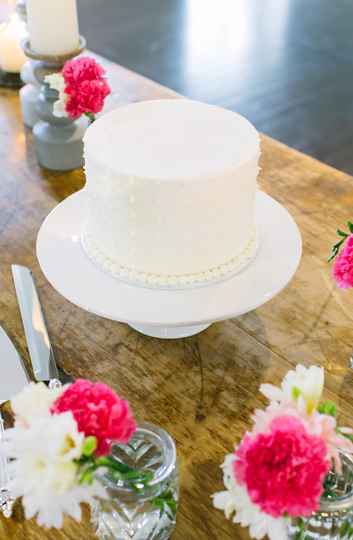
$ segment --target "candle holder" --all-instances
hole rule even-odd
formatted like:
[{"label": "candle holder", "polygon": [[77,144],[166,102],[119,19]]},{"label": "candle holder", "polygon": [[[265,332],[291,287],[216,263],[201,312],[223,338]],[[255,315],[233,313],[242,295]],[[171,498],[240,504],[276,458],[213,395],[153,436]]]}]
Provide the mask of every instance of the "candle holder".
[{"label": "candle holder", "polygon": [[76,120],[56,117],[53,113],[53,105],[59,96],[57,91],[51,88],[44,81],[46,76],[61,71],[65,62],[80,54],[85,48],[87,42],[81,35],[79,45],[75,51],[61,55],[47,55],[39,54],[32,50],[29,40],[25,40],[22,46],[26,56],[32,60],[33,76],[39,87],[39,91],[36,103],[36,111],[40,120],[34,124],[33,131],[34,141],[37,157],[40,165],[48,169],[62,171],[80,168],[83,163],[83,136],[87,125],[84,119]]},{"label": "candle holder", "polygon": [[[21,70],[20,76],[24,85],[20,90],[19,94],[23,119],[25,126],[32,129],[35,123],[39,121],[39,118],[36,111],[36,104],[38,97],[40,84],[34,79],[32,61],[28,60],[24,65]],[[27,11],[26,0],[16,0],[16,11],[21,21],[25,24],[27,23]]]},{"label": "candle holder", "polygon": [[32,129],[36,123],[40,120],[36,110],[36,106],[40,90],[40,83],[35,79],[33,71],[33,60],[28,60],[21,69],[21,78],[25,85],[21,88],[19,93],[23,120],[25,126]]}]

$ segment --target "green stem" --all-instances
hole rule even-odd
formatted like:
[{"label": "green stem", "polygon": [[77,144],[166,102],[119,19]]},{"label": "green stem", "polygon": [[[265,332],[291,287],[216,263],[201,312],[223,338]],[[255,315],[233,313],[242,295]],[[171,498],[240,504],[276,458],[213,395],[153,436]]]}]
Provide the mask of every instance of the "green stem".
[{"label": "green stem", "polygon": [[86,112],[85,114],[84,112],[85,116],[89,119],[89,125],[91,125],[95,120],[96,119],[94,114],[90,112]]},{"label": "green stem", "polygon": [[138,491],[146,487],[153,478],[153,473],[150,471],[140,471],[132,468],[116,460],[110,456],[105,456],[97,458],[90,456],[82,456],[78,463],[81,465],[80,478],[80,483],[92,483],[94,474],[98,469],[103,468],[108,470],[115,480],[120,480],[127,483],[131,488]]},{"label": "green stem", "polygon": [[345,242],[348,237],[353,233],[353,224],[350,220],[349,222],[348,220],[347,225],[349,231],[348,233],[340,229],[337,229],[336,233],[341,239],[335,244],[333,246],[331,250],[331,254],[329,258],[328,257],[328,262],[331,262],[339,253],[340,249]]}]

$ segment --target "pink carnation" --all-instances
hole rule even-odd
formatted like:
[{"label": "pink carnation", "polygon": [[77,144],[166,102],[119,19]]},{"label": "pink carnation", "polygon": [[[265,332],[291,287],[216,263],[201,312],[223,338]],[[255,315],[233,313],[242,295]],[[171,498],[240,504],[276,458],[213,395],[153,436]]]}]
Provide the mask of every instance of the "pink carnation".
[{"label": "pink carnation", "polygon": [[290,516],[307,516],[318,509],[321,494],[323,490],[322,484],[325,476],[329,472],[330,464],[327,458],[327,448],[323,440],[318,436],[309,434],[300,420],[291,416],[276,417],[272,422],[268,432],[255,435],[247,434],[235,454],[237,458],[234,462],[234,473],[238,483],[246,486],[251,500],[260,507],[262,511],[276,518],[282,516],[286,513]]},{"label": "pink carnation", "polygon": [[102,80],[87,80],[82,82],[77,88],[69,86],[64,90],[69,96],[69,97],[66,103],[66,110],[71,118],[77,118],[83,114],[87,113],[96,114],[102,110],[104,105],[104,101],[106,97],[110,93],[110,89],[106,81]]},{"label": "pink carnation", "polygon": [[346,241],[343,249],[340,253],[335,260],[333,268],[333,275],[339,287],[344,288],[349,288],[353,287],[353,235],[350,235]]},{"label": "pink carnation", "polygon": [[105,98],[112,92],[105,77],[105,71],[93,58],[83,57],[68,61],[63,68],[63,75],[65,83],[65,93],[68,96],[65,105],[66,111],[70,117],[74,119],[84,114],[95,115],[103,109]]},{"label": "pink carnation", "polygon": [[[317,436],[323,440],[327,448],[327,458],[333,461],[338,472],[341,472],[341,464],[340,453],[349,453],[353,454],[353,444],[349,439],[342,435],[337,431],[336,419],[332,416],[320,413],[316,411],[309,415],[304,407],[302,410],[294,408],[293,404],[272,402],[265,410],[256,409],[253,416],[254,424],[252,434],[254,435],[268,431],[274,420],[275,419],[282,416],[290,416],[295,418],[302,423],[309,434]],[[352,433],[348,428],[342,428],[347,432]]]},{"label": "pink carnation", "polygon": [[58,397],[50,411],[54,414],[59,414],[67,411],[71,411],[77,423],[79,432],[83,433],[87,436],[95,436],[98,442],[97,455],[105,455],[109,453],[112,442],[128,443],[136,428],[136,423],[130,411],[127,401],[120,399],[111,388],[102,383],[93,383],[87,380],[79,379],[71,385]]},{"label": "pink carnation", "polygon": [[62,72],[66,85],[74,86],[80,85],[83,81],[92,80],[99,80],[103,78],[105,74],[104,68],[97,63],[93,58],[87,57],[80,57],[66,62]]}]

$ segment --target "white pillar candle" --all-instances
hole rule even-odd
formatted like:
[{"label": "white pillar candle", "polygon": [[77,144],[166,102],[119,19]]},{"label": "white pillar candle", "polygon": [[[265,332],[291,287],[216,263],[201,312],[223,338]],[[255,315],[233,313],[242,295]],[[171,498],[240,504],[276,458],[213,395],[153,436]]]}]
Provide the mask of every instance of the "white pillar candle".
[{"label": "white pillar candle", "polygon": [[22,50],[20,43],[24,36],[25,30],[24,24],[19,18],[17,14],[13,14],[10,18],[9,22],[3,24],[0,28],[0,66],[2,70],[12,73],[19,73],[26,60],[26,58]]},{"label": "white pillar candle", "polygon": [[76,0],[27,0],[27,23],[31,47],[34,52],[45,55],[59,55],[72,52],[78,48],[79,42],[79,35]]}]

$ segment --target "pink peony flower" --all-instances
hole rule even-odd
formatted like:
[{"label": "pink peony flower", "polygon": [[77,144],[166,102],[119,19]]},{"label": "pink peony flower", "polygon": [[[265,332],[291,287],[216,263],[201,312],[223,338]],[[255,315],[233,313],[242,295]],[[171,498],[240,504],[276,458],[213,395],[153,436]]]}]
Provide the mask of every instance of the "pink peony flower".
[{"label": "pink peony flower", "polygon": [[237,482],[246,487],[252,502],[258,505],[262,511],[276,518],[287,514],[291,516],[307,516],[318,509],[320,497],[323,490],[322,482],[330,467],[330,463],[327,457],[327,448],[323,440],[318,436],[309,434],[300,419],[290,416],[281,416],[272,420],[268,432],[255,435],[249,434],[244,437],[243,441],[235,454],[237,458],[234,462],[234,472]]},{"label": "pink peony flower", "polygon": [[52,414],[59,414],[67,411],[71,411],[77,423],[79,432],[83,433],[87,436],[96,436],[98,445],[97,450],[97,455],[105,455],[109,453],[112,442],[128,443],[136,428],[136,423],[130,411],[127,401],[120,399],[111,388],[102,383],[93,383],[87,380],[79,379],[76,382],[68,386],[55,402],[51,409]]},{"label": "pink peony flower", "polygon": [[353,233],[347,239],[341,252],[335,260],[333,268],[333,276],[339,287],[344,288],[349,288],[353,287]]}]

